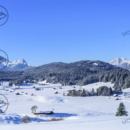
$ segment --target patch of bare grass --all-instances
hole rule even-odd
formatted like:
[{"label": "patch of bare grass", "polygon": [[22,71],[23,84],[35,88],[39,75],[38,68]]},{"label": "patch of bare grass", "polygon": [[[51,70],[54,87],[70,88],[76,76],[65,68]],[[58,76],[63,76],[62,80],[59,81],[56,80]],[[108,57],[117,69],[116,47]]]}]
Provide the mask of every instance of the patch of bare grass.
[{"label": "patch of bare grass", "polygon": [[64,119],[62,118],[53,118],[49,120],[45,120],[48,122],[56,121],[60,121]]}]

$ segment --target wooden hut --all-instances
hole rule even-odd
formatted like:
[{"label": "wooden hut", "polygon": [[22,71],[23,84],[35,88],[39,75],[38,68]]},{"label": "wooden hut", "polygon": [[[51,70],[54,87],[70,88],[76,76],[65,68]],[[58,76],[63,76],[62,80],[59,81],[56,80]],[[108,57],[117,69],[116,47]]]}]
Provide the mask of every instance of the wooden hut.
[{"label": "wooden hut", "polygon": [[124,94],[123,92],[123,96],[126,96],[125,92]]},{"label": "wooden hut", "polygon": [[51,115],[55,113],[52,111],[46,111],[48,112],[44,112],[34,113],[34,115]]},{"label": "wooden hut", "polygon": [[113,97],[117,97],[119,95],[115,94],[114,93]]},{"label": "wooden hut", "polygon": [[39,88],[35,88],[36,91],[39,91],[41,89]]},{"label": "wooden hut", "polygon": [[57,87],[57,89],[62,89],[62,87]]},{"label": "wooden hut", "polygon": [[118,96],[117,98],[116,96],[115,100],[119,100]]},{"label": "wooden hut", "polygon": [[19,95],[19,92],[14,93],[17,95]]},{"label": "wooden hut", "polygon": [[55,91],[54,94],[58,94],[58,91]]}]

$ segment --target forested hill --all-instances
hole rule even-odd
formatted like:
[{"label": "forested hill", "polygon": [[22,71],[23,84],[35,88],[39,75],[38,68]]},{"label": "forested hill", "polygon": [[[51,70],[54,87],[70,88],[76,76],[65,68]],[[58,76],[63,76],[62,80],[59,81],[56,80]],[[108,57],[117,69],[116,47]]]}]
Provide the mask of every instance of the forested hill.
[{"label": "forested hill", "polygon": [[122,69],[101,61],[93,61],[85,60],[87,61],[82,61],[70,63],[66,63],[58,62],[52,63],[37,67],[24,71],[17,72],[5,71],[0,71],[0,78],[4,80],[11,80],[11,82],[16,83],[22,83],[23,81],[27,81],[32,82],[32,80],[43,81],[41,80],[46,80],[51,83],[56,83],[58,82],[62,84],[63,85],[72,85],[76,84],[81,85],[85,85],[90,83],[99,82],[97,81],[110,82],[108,81],[115,83],[115,89],[119,89],[122,87],[127,88],[125,87],[130,87],[129,85],[129,81],[130,73],[128,70]]}]

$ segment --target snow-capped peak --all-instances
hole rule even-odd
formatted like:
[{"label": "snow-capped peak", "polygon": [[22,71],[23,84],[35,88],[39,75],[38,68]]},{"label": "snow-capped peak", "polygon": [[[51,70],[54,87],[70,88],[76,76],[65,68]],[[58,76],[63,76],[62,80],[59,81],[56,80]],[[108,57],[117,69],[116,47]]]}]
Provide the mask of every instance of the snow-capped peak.
[{"label": "snow-capped peak", "polygon": [[113,65],[127,69],[130,69],[130,60],[129,60],[125,58],[115,58],[117,59],[113,60],[110,62],[109,63]]},{"label": "snow-capped peak", "polygon": [[130,63],[130,60],[129,60],[125,58],[116,58],[116,59],[111,61],[110,64],[115,65],[119,65],[123,63]]},{"label": "snow-capped peak", "polygon": [[[26,61],[23,59],[21,59],[16,61],[10,62],[8,62],[8,64],[6,68],[4,69],[7,70],[23,70],[28,69],[33,67],[29,65],[28,65]],[[1,66],[3,65],[7,65],[4,63],[2,63]]]},{"label": "snow-capped peak", "polygon": [[17,61],[16,64],[22,64],[27,65],[27,62],[23,59],[21,59]]}]

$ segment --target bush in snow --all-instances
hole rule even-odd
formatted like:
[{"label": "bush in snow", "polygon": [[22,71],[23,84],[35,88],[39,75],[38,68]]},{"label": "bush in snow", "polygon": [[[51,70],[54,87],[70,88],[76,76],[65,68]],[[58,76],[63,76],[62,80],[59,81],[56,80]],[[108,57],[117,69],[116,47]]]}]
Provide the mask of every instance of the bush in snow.
[{"label": "bush in snow", "polygon": [[30,117],[26,115],[26,117],[25,115],[22,119],[22,123],[30,123],[31,121]]},{"label": "bush in snow", "polygon": [[117,108],[116,116],[128,116],[128,114],[126,113],[128,113],[125,109],[125,105],[122,103],[120,103],[119,106],[118,110]]}]

